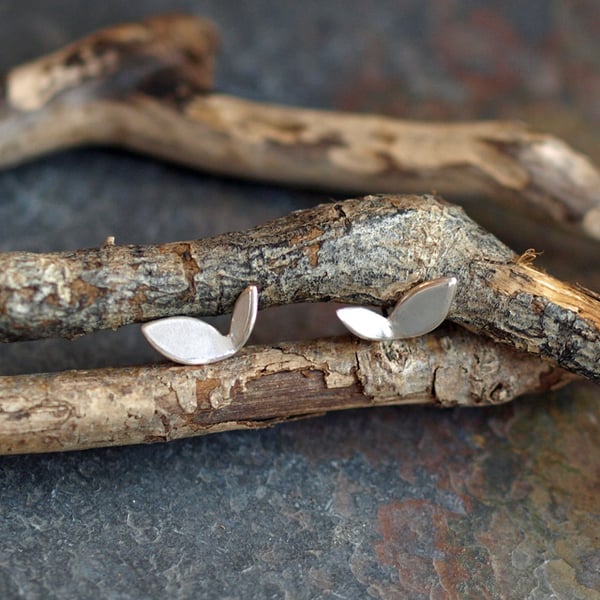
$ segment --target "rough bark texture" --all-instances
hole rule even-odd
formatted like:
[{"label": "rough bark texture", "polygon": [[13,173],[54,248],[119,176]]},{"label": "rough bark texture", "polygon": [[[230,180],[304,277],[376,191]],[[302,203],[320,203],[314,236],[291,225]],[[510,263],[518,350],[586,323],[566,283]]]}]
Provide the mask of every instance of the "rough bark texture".
[{"label": "rough bark texture", "polygon": [[8,72],[0,96],[0,165],[10,166],[53,150],[82,144],[97,143],[118,145],[217,173],[338,191],[365,192],[437,192],[451,196],[482,195],[503,199],[524,210],[545,214],[557,223],[575,226],[591,237],[600,240],[600,174],[589,160],[552,136],[532,133],[517,122],[432,123],[404,121],[381,116],[338,113],[261,104],[210,92],[217,33],[209,22],[191,17],[168,16],[103,31],[54,54]]},{"label": "rough bark texture", "polygon": [[400,341],[377,344],[345,339],[283,344],[276,347],[252,347],[225,362],[194,368],[168,365],[8,377],[0,377],[0,454],[57,451],[161,441],[228,430],[261,428],[301,417],[317,416],[327,411],[394,404],[436,404],[443,407],[500,404],[524,393],[541,392],[559,387],[574,379],[572,375],[532,356],[523,356],[505,347],[455,327],[449,327],[412,341]]},{"label": "rough bark texture", "polygon": [[173,315],[215,315],[230,311],[239,293],[249,284],[259,285],[261,308],[300,302],[332,301],[389,307],[414,284],[451,274],[458,278],[457,296],[448,318],[499,341],[550,359],[562,367],[600,381],[600,302],[594,293],[562,283],[530,265],[530,257],[520,257],[468,218],[462,209],[430,196],[370,196],[296,212],[244,233],[231,233],[208,239],[151,246],[112,246],[52,254],[14,253],[0,254],[0,340],[13,341],[55,336],[72,337],[90,332]]}]

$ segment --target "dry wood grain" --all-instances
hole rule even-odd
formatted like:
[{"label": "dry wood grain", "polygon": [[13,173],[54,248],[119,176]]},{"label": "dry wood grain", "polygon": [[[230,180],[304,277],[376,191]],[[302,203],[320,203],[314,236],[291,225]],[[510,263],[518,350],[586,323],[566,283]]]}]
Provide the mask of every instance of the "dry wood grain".
[{"label": "dry wood grain", "polygon": [[0,454],[58,451],[162,441],[235,429],[255,429],[336,410],[397,404],[434,404],[440,406],[480,406],[503,403],[523,394],[556,389],[572,380],[574,376],[532,356],[525,356],[456,327],[447,327],[416,340],[379,343],[369,343],[345,338],[284,344],[273,347],[250,347],[224,362],[200,367],[164,365],[6,377],[0,377]]},{"label": "dry wood grain", "polygon": [[505,344],[549,359],[564,368],[600,381],[600,299],[590,291],[564,283],[533,267],[529,256],[520,257],[470,219],[462,209],[431,196],[402,196],[369,196],[296,212],[246,232],[226,234],[207,239],[150,246],[107,246],[84,250],[43,254],[21,252],[0,254],[0,341],[13,341],[55,336],[72,337],[94,331],[174,315],[214,315],[230,312],[238,295],[247,285],[258,284],[261,308],[294,303],[331,301],[391,307],[405,291],[420,282],[451,275],[458,279],[457,296],[448,318]]},{"label": "dry wood grain", "polygon": [[497,121],[462,123],[415,122],[374,115],[352,114],[285,107],[254,102],[212,92],[212,76],[218,35],[209,21],[187,16],[170,15],[108,29],[83,39],[51,55],[13,69],[4,78],[0,94],[0,165],[10,166],[51,151],[83,144],[114,144],[213,172],[327,190],[370,193],[397,192],[441,193],[461,200],[468,196],[485,196],[507,201],[510,206],[540,215],[600,240],[600,172],[588,159],[553,136],[530,132],[522,123]]}]

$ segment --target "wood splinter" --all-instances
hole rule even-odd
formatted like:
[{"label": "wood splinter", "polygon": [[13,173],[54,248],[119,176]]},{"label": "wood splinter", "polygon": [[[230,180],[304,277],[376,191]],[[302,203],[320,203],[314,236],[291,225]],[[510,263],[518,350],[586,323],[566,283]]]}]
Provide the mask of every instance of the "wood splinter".
[{"label": "wood splinter", "polygon": [[449,123],[407,121],[382,116],[300,109],[249,101],[213,92],[213,70],[218,37],[214,24],[191,16],[171,15],[102,30],[52,54],[8,71],[0,85],[0,166],[10,166],[56,150],[84,144],[107,144],[125,147],[215,173],[344,192],[436,192],[449,197],[485,196],[504,200],[524,211],[542,214],[562,226],[567,225],[596,240],[600,239],[600,172],[589,160],[555,137],[528,131],[521,123],[500,121]]}]

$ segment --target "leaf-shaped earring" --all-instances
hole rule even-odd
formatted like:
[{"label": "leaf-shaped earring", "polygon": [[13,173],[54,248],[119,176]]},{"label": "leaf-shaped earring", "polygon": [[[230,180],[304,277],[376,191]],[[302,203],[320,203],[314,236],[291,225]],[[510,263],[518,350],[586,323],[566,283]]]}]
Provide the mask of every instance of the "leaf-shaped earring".
[{"label": "leaf-shaped earring", "polygon": [[424,335],[439,326],[447,316],[455,295],[457,282],[456,277],[444,277],[417,285],[408,292],[397,304],[389,318],[383,316],[369,309],[362,307],[348,307],[336,310],[338,317],[349,330],[360,338],[373,341],[400,339]]},{"label": "leaf-shaped earring", "polygon": [[229,357],[238,352],[247,341],[255,324],[258,307],[258,289],[253,285],[246,288],[237,299],[233,310],[229,334],[224,336],[212,326],[202,320],[191,317],[171,317],[150,322],[142,325],[142,333],[150,344],[160,353],[172,361],[187,365],[196,365],[213,363]]}]

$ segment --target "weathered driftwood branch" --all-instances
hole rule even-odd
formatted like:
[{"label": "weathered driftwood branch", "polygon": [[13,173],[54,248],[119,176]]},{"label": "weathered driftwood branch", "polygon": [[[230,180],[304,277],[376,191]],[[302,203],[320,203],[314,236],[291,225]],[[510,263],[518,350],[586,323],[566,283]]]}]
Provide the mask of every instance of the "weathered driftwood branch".
[{"label": "weathered driftwood branch", "polygon": [[0,454],[73,450],[93,447],[162,441],[235,429],[253,429],[342,409],[398,404],[435,404],[441,406],[470,406],[502,403],[522,394],[554,389],[572,380],[574,376],[535,357],[521,354],[455,327],[440,330],[416,340],[380,343],[371,343],[342,339],[248,348],[224,362],[202,367],[186,367],[167,365],[7,377],[0,377]]},{"label": "weathered driftwood branch", "polygon": [[468,195],[483,195],[507,200],[519,208],[544,214],[558,223],[574,226],[595,239],[600,239],[600,173],[588,160],[555,137],[529,132],[522,124],[511,122],[434,123],[405,121],[380,116],[337,113],[256,103],[210,92],[217,35],[213,24],[193,17],[169,16],[109,29],[86,38],[54,54],[14,69],[5,76],[0,93],[0,165],[10,166],[47,152],[80,144],[115,144],[217,173],[325,189],[356,192],[432,192],[463,198]]},{"label": "weathered driftwood branch", "polygon": [[469,219],[462,209],[430,196],[370,196],[297,212],[243,233],[232,233],[202,240],[150,246],[108,246],[85,250],[45,254],[19,252],[0,255],[0,341],[13,341],[55,336],[71,337],[97,330],[174,315],[215,315],[230,311],[238,295],[248,284],[259,285],[261,308],[301,302],[333,301],[367,305],[392,306],[400,295],[419,282],[450,275],[458,277],[457,296],[448,318],[496,340],[547,358],[567,369],[600,382],[600,301],[594,293],[563,283],[535,268]]}]

